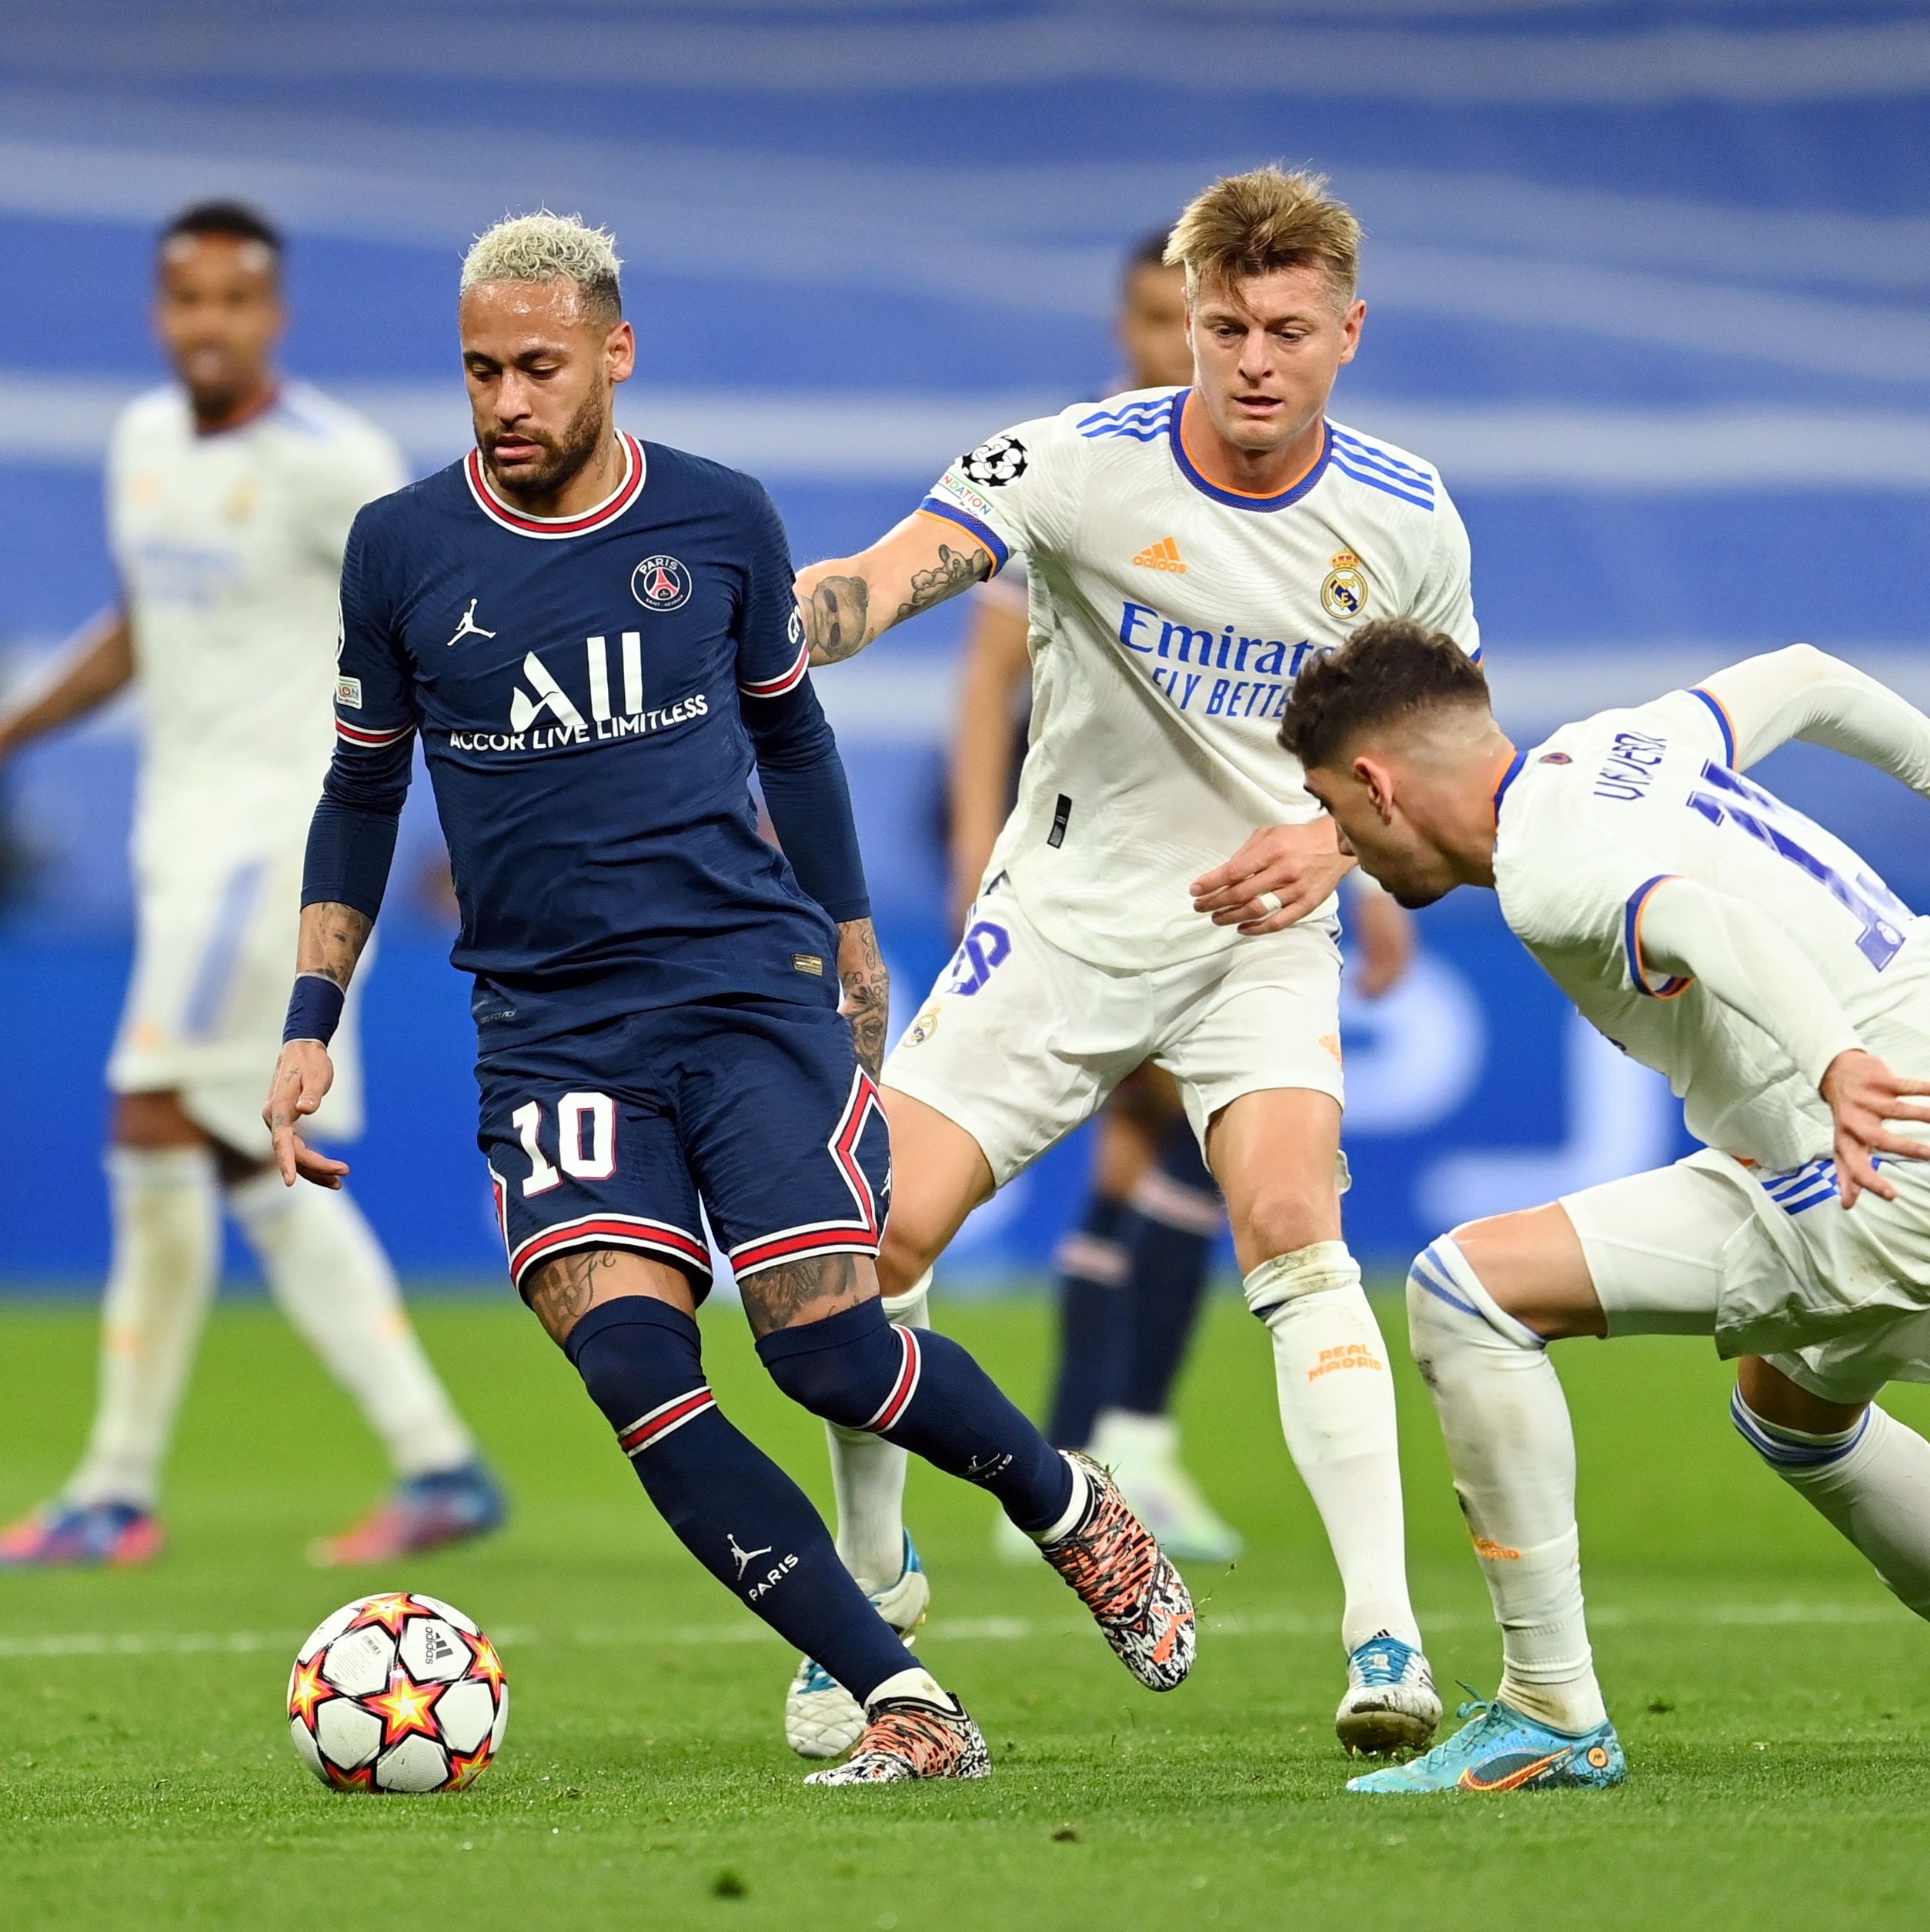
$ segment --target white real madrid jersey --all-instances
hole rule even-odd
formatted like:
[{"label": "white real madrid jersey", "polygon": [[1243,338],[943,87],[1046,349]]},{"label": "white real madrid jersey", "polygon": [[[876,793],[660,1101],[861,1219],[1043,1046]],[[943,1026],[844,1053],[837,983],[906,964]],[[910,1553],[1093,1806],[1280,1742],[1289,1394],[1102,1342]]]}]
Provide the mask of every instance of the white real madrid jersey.
[{"label": "white real madrid jersey", "polygon": [[121,415],[111,440],[107,479],[109,531],[130,620],[144,709],[145,744],[136,833],[137,855],[198,847],[216,854],[302,840],[332,753],[339,570],[349,526],[359,507],[408,481],[399,453],[389,438],[362,419],[303,385],[288,384],[270,409],[231,431],[199,434],[185,392],[172,385],[139,397]]},{"label": "white real madrid jersey", "polygon": [[1814,964],[1865,1047],[1907,1072],[1930,1065],[1930,923],[1913,914],[1850,847],[1734,769],[1735,733],[1718,699],[1701,690],[1675,693],[1647,706],[1606,712],[1564,728],[1515,762],[1497,796],[1496,885],[1505,920],[1591,1023],[1634,1059],[1665,1074],[1684,1102],[1688,1130],[1704,1143],[1776,1173],[1786,1173],[1831,1149],[1831,1116],[1814,1083],[1769,1033],[1689,980],[1658,977],[1645,968],[1640,946],[1643,909],[1649,895],[1670,877],[1688,879],[1765,911]]},{"label": "white real madrid jersey", "polygon": [[1372,616],[1406,616],[1448,632],[1478,656],[1465,532],[1432,466],[1405,452],[1328,423],[1320,457],[1301,481],[1275,496],[1244,496],[1210,482],[1188,453],[1188,425],[1201,406],[1187,389],[1133,392],[1018,426],[958,460],[921,508],[964,528],[1003,564],[1022,552],[1030,574],[1033,707],[1018,802],[992,856],[987,878],[1006,873],[1033,922],[1067,952],[1115,970],[1147,969],[1233,944],[1237,935],[1191,909],[1190,882],[1228,858],[1258,826],[1312,819],[1321,810],[1276,736],[1294,676],[1310,656],[1338,648],[1355,623]]}]

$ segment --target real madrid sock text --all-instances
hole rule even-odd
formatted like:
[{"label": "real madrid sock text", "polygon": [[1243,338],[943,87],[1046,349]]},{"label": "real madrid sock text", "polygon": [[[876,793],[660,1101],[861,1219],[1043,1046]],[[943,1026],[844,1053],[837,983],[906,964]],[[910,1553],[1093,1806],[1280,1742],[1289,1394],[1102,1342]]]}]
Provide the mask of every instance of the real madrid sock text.
[{"label": "real madrid sock text", "polygon": [[593,1400],[610,1423],[654,1505],[696,1558],[793,1646],[817,1661],[863,1704],[886,1680],[921,1667],[877,1613],[838,1557],[829,1532],[800,1489],[720,1413],[703,1373],[698,1324],[679,1309],[644,1296],[626,1296],[596,1306],[579,1320],[564,1346]]},{"label": "real madrid sock text", "polygon": [[994,1494],[1017,1527],[1036,1535],[1057,1528],[1071,1508],[1076,1486],[1073,1469],[958,1343],[937,1333],[893,1325],[876,1297],[820,1320],[773,1332],[757,1341],[757,1352],[780,1389],[811,1412],[845,1427],[870,1430]]}]

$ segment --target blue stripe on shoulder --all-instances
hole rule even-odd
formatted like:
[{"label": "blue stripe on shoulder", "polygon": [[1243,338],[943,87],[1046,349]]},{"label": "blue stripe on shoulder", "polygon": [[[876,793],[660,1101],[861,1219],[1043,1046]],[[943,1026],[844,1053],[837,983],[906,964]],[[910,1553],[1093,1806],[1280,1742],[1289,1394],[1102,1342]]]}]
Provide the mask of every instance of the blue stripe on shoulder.
[{"label": "blue stripe on shoulder", "polygon": [[1337,446],[1333,449],[1331,459],[1334,466],[1354,480],[1432,513],[1435,506],[1431,487],[1425,496],[1416,493],[1414,488],[1397,482],[1385,475],[1356,465],[1350,455]]},{"label": "blue stripe on shoulder", "polygon": [[1349,432],[1331,425],[1334,440],[1349,451],[1395,476],[1433,488],[1434,479],[1426,469],[1404,462],[1379,446],[1372,444]]}]

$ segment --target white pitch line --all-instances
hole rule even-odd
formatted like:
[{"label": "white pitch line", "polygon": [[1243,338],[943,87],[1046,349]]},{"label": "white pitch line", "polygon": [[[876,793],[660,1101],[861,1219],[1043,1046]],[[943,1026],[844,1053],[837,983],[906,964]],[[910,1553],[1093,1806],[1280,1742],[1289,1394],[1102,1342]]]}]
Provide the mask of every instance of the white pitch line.
[{"label": "white pitch line", "polygon": [[[1588,1618],[1598,1628],[1880,1626],[1908,1620],[1901,1606],[1883,1603],[1787,1601],[1712,1604],[1690,1608],[1668,1605],[1591,1607]],[[302,1640],[299,1633],[243,1631],[222,1633],[66,1633],[0,1637],[0,1660],[245,1653],[293,1649]],[[498,1628],[494,1640],[506,1650],[560,1643],[574,1647],[697,1646],[777,1641],[775,1633],[755,1620],[613,1630],[585,1628],[553,1636],[536,1629],[513,1626]],[[1094,1633],[1089,1623],[1016,1617],[937,1619],[925,1627],[927,1635],[945,1641],[1019,1641]],[[1202,1619],[1205,1633],[1218,1638],[1331,1636],[1334,1620],[1289,1613],[1251,1614],[1207,1615]],[[1421,1620],[1429,1631],[1479,1629],[1488,1619],[1452,1612],[1424,1615]]]}]

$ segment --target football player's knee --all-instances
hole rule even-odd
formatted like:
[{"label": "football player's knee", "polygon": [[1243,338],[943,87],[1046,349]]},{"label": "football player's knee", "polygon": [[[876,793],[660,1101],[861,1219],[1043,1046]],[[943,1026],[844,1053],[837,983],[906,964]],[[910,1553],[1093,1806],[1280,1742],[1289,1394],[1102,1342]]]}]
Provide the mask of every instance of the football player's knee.
[{"label": "football player's knee", "polygon": [[1241,1205],[1237,1215],[1247,1246],[1254,1252],[1270,1256],[1287,1256],[1323,1240],[1334,1220],[1334,1196],[1331,1185],[1325,1187],[1284,1179],[1265,1183]]},{"label": "football player's knee", "polygon": [[579,1319],[563,1346],[592,1398],[621,1438],[661,1413],[667,1418],[673,1406],[710,1395],[702,1365],[700,1332],[695,1320],[669,1304],[644,1296],[626,1296],[599,1304]]},{"label": "football player's knee", "polygon": [[879,1300],[874,1298],[820,1320],[773,1332],[758,1340],[756,1351],[779,1389],[800,1406],[829,1422],[853,1430],[883,1426],[914,1354],[907,1350],[901,1330],[890,1323]]},{"label": "football player's knee", "polygon": [[1546,1345],[1534,1331],[1504,1310],[1482,1284],[1474,1269],[1452,1236],[1443,1236],[1417,1256],[1410,1269],[1406,1283],[1411,1352],[1424,1372],[1441,1348],[1458,1345],[1500,1346],[1527,1351],[1541,1352]]}]

